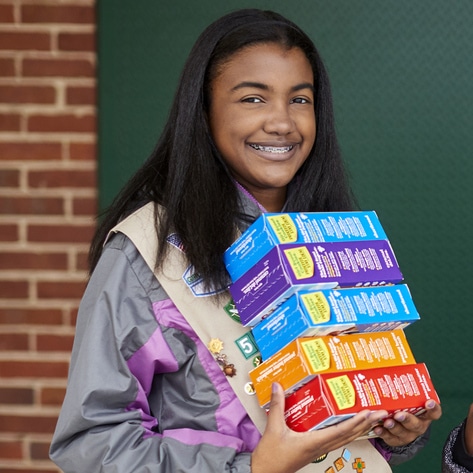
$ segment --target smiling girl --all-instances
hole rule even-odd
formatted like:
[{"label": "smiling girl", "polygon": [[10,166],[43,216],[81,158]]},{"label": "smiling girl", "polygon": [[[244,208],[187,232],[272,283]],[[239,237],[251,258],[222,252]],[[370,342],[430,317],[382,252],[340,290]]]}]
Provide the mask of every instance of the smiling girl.
[{"label": "smiling girl", "polygon": [[[196,42],[185,65],[167,124],[152,155],[123,189],[100,224],[91,247],[91,277],[80,307],[66,395],[51,448],[51,458],[66,472],[221,472],[288,473],[296,471],[327,471],[336,457],[362,461],[366,471],[390,471],[389,466],[410,459],[425,443],[430,422],[440,416],[440,406],[428,404],[425,416],[417,417],[404,413],[385,421],[386,412],[362,412],[347,421],[319,431],[296,433],[287,428],[284,419],[284,395],[276,383],[268,416],[258,406],[247,384],[247,361],[235,351],[233,340],[245,335],[245,329],[226,314],[228,279],[222,257],[225,250],[262,212],[347,210],[355,208],[335,138],[330,90],[327,75],[313,43],[296,25],[276,13],[245,9],[225,16],[208,27]],[[352,442],[375,425],[379,439]]]},{"label": "smiling girl", "polygon": [[267,211],[280,212],[286,202],[287,187],[308,157],[314,145],[316,134],[314,79],[311,65],[303,51],[297,48],[288,48],[275,43],[257,43],[236,53],[219,68],[219,74],[211,80],[209,100],[209,125],[213,140],[232,177],[252,195]]}]

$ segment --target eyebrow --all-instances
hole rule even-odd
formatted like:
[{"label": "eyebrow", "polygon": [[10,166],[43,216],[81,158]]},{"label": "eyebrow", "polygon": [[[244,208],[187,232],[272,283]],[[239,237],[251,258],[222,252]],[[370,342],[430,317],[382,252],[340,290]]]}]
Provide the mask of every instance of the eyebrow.
[{"label": "eyebrow", "polygon": [[[243,81],[238,84],[231,89],[231,91],[236,91],[243,88],[255,88],[263,90],[270,90],[270,87],[264,83],[248,81]],[[309,89],[315,93],[315,88],[311,83],[305,82],[306,83],[301,83],[294,86],[290,90],[294,92],[305,89]]]}]

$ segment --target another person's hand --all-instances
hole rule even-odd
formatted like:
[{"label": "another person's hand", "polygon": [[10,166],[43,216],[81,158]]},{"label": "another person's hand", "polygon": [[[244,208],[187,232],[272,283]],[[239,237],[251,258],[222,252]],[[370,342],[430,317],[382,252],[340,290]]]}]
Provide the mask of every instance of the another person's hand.
[{"label": "another person's hand", "polygon": [[293,473],[323,455],[345,445],[368,432],[388,414],[385,410],[371,413],[367,410],[361,412],[349,419],[336,425],[319,430],[301,433],[295,432],[287,427],[284,417],[284,394],[280,385],[276,383],[274,385],[266,429],[258,445],[252,455],[252,462],[251,469],[252,473]]},{"label": "another person's hand", "polygon": [[[429,399],[425,405],[426,412],[418,416],[405,412],[399,412],[395,414],[393,418],[386,419],[381,426],[375,428],[374,432],[383,439],[386,444],[393,447],[397,447],[407,445],[426,432],[432,421],[439,419],[442,413],[440,405]],[[473,426],[471,424],[472,438],[472,447],[473,445]],[[473,414],[471,423],[473,424]]]}]

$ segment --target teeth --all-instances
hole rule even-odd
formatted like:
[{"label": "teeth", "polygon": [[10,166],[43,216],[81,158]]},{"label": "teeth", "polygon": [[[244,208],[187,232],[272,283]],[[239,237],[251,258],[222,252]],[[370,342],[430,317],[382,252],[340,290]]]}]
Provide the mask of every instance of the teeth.
[{"label": "teeth", "polygon": [[252,147],[256,150],[272,153],[284,153],[289,151],[293,149],[293,146],[279,147],[268,146],[264,146],[253,144],[250,146]]}]

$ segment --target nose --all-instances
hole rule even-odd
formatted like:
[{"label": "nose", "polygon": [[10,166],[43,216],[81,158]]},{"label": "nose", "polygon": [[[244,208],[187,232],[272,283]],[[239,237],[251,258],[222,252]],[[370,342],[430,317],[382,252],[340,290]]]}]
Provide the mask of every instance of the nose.
[{"label": "nose", "polygon": [[295,128],[295,124],[290,112],[289,108],[289,104],[283,103],[285,104],[276,104],[270,109],[267,117],[264,123],[264,131],[269,134],[285,135],[291,133]]}]

